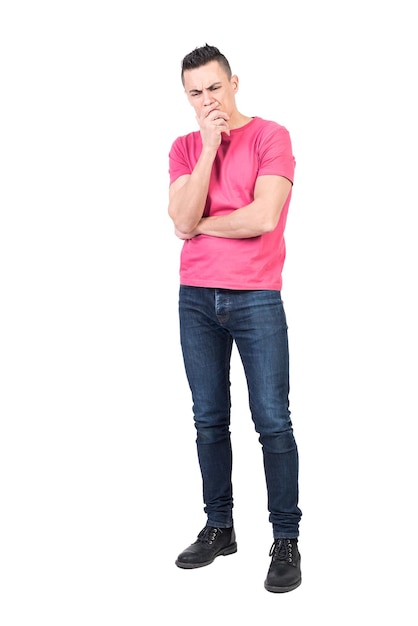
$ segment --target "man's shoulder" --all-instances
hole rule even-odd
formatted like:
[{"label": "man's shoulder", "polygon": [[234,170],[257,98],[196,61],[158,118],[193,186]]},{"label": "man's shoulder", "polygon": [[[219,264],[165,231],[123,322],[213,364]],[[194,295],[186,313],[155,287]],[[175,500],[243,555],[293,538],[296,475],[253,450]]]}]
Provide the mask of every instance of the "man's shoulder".
[{"label": "man's shoulder", "polygon": [[273,120],[266,119],[259,117],[254,118],[253,136],[260,142],[279,141],[288,141],[290,138],[290,134],[287,128],[283,125]]},{"label": "man's shoulder", "polygon": [[187,145],[194,144],[197,142],[201,141],[201,138],[200,131],[191,131],[191,132],[177,136],[177,138],[173,141],[173,145]]},{"label": "man's shoulder", "polygon": [[263,117],[254,117],[254,121],[256,121],[258,126],[264,128],[275,130],[279,130],[284,129],[282,130],[287,131],[287,128],[282,124],[274,120],[262,118]]}]

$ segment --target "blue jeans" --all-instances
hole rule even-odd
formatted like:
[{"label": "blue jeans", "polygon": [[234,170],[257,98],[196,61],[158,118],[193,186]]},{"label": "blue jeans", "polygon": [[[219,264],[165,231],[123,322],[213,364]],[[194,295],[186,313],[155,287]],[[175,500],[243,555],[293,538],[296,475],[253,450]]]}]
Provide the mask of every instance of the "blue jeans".
[{"label": "blue jeans", "polygon": [[203,497],[208,525],[223,528],[233,525],[232,456],[230,429],[230,363],[232,347],[235,341],[244,369],[248,388],[250,411],[262,448],[268,499],[269,519],[272,525],[274,538],[293,538],[298,536],[301,511],[298,507],[298,453],[289,412],[289,365],[287,323],[280,292],[271,290],[249,291],[181,286],[179,296],[180,337],[186,373],[192,395],[194,417],[197,434],[196,443],[203,484]]}]

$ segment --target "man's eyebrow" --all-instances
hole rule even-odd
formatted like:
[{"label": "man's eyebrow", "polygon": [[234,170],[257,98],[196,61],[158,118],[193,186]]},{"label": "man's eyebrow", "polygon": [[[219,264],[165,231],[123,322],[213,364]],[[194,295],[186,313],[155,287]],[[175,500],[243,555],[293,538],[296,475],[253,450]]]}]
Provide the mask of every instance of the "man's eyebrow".
[{"label": "man's eyebrow", "polygon": [[[220,82],[216,82],[207,87],[208,90],[210,90],[216,87],[221,86],[222,83]],[[196,89],[192,89],[188,91],[191,94],[196,93],[200,93],[203,91],[201,90]]]}]

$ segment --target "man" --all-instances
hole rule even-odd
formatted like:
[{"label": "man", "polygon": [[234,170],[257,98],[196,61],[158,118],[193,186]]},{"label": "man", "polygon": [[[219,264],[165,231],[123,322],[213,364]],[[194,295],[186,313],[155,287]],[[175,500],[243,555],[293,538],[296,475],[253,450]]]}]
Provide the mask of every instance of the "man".
[{"label": "man", "polygon": [[244,115],[237,108],[238,77],[232,74],[228,60],[217,48],[206,44],[183,57],[181,76],[186,95],[196,114],[199,130],[175,139],[169,154],[170,187],[168,212],[174,224],[176,235],[184,241],[181,254],[179,306],[180,334],[185,369],[192,395],[198,457],[202,477],[206,524],[194,542],[177,557],[176,566],[190,569],[209,565],[218,556],[236,553],[237,547],[232,515],[233,501],[231,477],[232,461],[230,430],[230,361],[233,342],[237,346],[246,376],[251,414],[262,448],[270,517],[274,541],[270,551],[271,560],[264,586],[270,592],[287,592],[299,586],[301,581],[298,541],[301,512],[298,506],[298,454],[289,411],[289,366],[286,318],[281,297],[282,272],[285,256],[284,230],[291,194],[295,164],[289,134],[285,128],[274,122]]}]

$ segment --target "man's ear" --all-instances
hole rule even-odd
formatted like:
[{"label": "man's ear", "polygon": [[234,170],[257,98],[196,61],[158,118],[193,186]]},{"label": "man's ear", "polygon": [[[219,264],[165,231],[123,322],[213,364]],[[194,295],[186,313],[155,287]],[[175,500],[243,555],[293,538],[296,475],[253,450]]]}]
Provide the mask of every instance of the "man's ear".
[{"label": "man's ear", "polygon": [[231,78],[231,84],[235,93],[238,92],[239,86],[239,80],[237,75],[233,75]]}]

